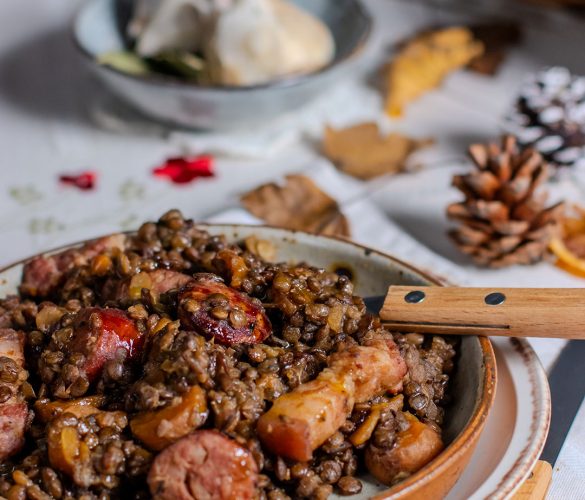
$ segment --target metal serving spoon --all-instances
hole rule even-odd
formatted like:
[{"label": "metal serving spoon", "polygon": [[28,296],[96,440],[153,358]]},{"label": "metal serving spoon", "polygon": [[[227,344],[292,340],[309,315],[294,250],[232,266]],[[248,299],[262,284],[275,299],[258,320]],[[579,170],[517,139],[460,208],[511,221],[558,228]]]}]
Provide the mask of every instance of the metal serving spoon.
[{"label": "metal serving spoon", "polygon": [[384,325],[390,329],[433,334],[502,336],[509,337],[540,337],[585,340],[585,289],[521,288],[492,289],[488,288],[390,286],[386,296],[364,298],[369,311],[380,315]]}]

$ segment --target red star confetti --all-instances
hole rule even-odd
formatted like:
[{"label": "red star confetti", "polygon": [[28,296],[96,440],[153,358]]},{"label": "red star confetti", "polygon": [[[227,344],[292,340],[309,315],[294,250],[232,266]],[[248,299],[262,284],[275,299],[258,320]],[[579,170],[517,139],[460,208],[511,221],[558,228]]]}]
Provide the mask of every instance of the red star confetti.
[{"label": "red star confetti", "polygon": [[97,175],[94,171],[84,171],[78,174],[64,174],[59,176],[59,180],[62,184],[75,187],[81,190],[86,191],[93,190],[95,186]]},{"label": "red star confetti", "polygon": [[165,163],[153,170],[153,175],[160,177],[168,177],[173,183],[180,184],[186,184],[191,182],[200,177],[214,177],[213,164],[213,157],[208,155],[202,155],[194,157],[176,157],[167,159]]}]

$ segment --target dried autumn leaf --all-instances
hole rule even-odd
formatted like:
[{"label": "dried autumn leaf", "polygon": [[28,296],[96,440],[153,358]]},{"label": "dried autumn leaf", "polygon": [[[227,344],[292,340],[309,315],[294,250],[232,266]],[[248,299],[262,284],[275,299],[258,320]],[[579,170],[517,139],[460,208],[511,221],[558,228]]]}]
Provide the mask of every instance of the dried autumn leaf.
[{"label": "dried autumn leaf", "polygon": [[347,220],[340,210],[336,201],[325,193],[308,177],[301,175],[289,175],[282,186],[272,183],[262,185],[243,195],[241,199],[243,205],[250,213],[271,225],[297,230],[301,230],[317,234],[349,237],[350,233]]},{"label": "dried autumn leaf", "polygon": [[462,27],[453,27],[444,29],[429,31],[423,33],[406,42],[389,66],[386,77],[387,85],[386,112],[392,117],[398,117],[402,115],[404,107],[428,91],[438,87],[447,75],[456,70],[464,67],[481,54],[484,49],[482,43],[474,39],[473,35],[470,30]]},{"label": "dried autumn leaf", "polygon": [[385,174],[399,172],[405,170],[405,164],[410,155],[418,149],[432,144],[432,140],[428,139],[418,140],[394,133],[385,136],[381,134],[378,125],[374,123],[364,123],[341,129],[334,129],[326,126],[322,146],[324,154],[344,172],[355,177],[366,180]]},{"label": "dried autumn leaf", "polygon": [[501,21],[496,22],[474,25],[470,27],[471,31],[476,39],[483,43],[485,52],[472,60],[468,67],[473,71],[485,75],[492,76],[496,74],[500,66],[506,58],[507,52],[511,47],[519,43],[522,37],[522,32],[520,27],[516,22],[510,21]]}]

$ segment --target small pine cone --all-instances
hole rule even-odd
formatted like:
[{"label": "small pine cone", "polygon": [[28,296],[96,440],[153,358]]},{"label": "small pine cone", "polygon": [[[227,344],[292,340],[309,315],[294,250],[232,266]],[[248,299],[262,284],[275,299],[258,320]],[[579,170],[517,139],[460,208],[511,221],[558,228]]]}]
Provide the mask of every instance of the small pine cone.
[{"label": "small pine cone", "polygon": [[531,76],[522,86],[514,109],[506,119],[505,127],[508,132],[515,135],[522,146],[531,146],[538,150],[552,167],[569,166],[585,167],[585,77],[573,76],[568,69],[560,67],[551,67]]},{"label": "small pine cone", "polygon": [[531,148],[519,148],[514,136],[503,136],[502,145],[492,144],[477,144],[470,146],[469,153],[475,168],[470,174],[453,176],[453,185],[465,195],[465,201],[452,204],[447,208],[447,216],[460,225],[449,234],[461,251],[471,256],[477,264],[495,268],[518,264],[532,264],[542,260],[550,240],[558,231],[565,207],[561,203],[545,208],[547,194],[538,189],[548,178],[548,166],[539,153]]}]

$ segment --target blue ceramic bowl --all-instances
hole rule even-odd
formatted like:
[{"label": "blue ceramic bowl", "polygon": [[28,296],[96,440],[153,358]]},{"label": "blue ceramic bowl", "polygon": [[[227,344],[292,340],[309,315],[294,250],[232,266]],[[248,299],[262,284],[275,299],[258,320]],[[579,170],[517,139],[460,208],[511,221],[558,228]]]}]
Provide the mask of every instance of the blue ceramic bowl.
[{"label": "blue ceramic bowl", "polygon": [[318,71],[304,75],[291,77],[260,85],[241,87],[211,86],[201,86],[162,75],[137,76],[124,73],[111,67],[98,64],[95,58],[104,52],[124,49],[124,39],[118,27],[117,0],[88,0],[74,21],[73,32],[75,43],[94,72],[108,87],[111,91],[146,115],[161,121],[187,127],[209,129],[243,128],[260,125],[299,108],[308,103],[354,70],[371,32],[372,18],[359,0],[291,0],[296,4],[304,8],[324,21],[332,31],[336,46],[336,52],[333,62]]}]

